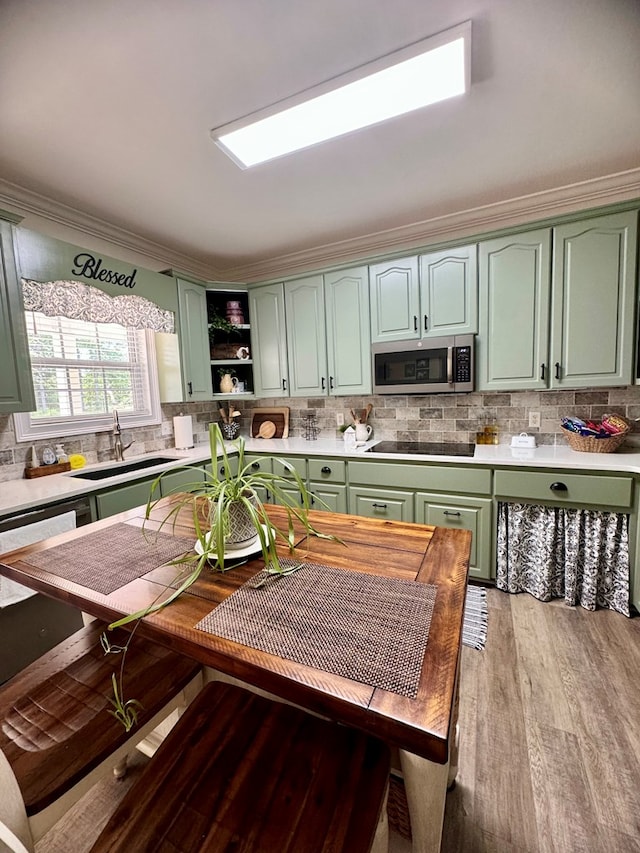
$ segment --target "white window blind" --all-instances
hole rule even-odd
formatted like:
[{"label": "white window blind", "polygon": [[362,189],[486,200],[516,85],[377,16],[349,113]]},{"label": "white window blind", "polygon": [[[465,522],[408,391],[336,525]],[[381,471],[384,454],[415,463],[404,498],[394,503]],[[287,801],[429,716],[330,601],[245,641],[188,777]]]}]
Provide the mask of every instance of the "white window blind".
[{"label": "white window blind", "polygon": [[46,437],[98,431],[110,428],[113,410],[118,410],[123,426],[139,426],[160,421],[153,341],[153,334],[143,330],[136,330],[113,323],[94,323],[62,317],[51,317],[37,312],[25,311],[37,411],[20,417],[23,438]]}]

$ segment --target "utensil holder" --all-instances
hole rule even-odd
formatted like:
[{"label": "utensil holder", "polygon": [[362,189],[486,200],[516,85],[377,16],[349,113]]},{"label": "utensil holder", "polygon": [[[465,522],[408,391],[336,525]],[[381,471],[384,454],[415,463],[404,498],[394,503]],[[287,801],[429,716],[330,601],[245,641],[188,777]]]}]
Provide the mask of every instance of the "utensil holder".
[{"label": "utensil holder", "polygon": [[219,424],[224,439],[228,440],[232,440],[238,437],[240,430],[240,426],[238,423],[234,422],[227,423],[220,421]]}]

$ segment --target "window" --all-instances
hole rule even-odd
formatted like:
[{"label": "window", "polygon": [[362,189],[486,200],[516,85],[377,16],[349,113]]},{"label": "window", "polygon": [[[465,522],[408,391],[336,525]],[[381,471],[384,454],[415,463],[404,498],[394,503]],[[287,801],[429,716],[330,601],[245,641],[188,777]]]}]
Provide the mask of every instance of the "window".
[{"label": "window", "polygon": [[146,330],[131,329],[115,323],[100,323],[54,316],[27,310],[25,314],[37,411],[14,415],[17,440],[26,440],[109,430],[113,422],[113,410],[117,408],[122,426],[129,427],[161,423],[153,332]]}]

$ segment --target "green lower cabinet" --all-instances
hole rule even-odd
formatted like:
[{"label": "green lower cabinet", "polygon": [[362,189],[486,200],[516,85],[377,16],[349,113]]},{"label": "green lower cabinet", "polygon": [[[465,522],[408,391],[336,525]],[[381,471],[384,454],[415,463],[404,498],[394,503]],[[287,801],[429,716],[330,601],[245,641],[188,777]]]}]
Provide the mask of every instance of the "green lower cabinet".
[{"label": "green lower cabinet", "polygon": [[369,488],[358,486],[349,486],[349,510],[350,514],[382,519],[409,522],[414,522],[414,493],[400,490]]},{"label": "green lower cabinet", "polygon": [[[238,457],[230,457],[229,460],[229,464],[231,469],[234,474],[238,471]],[[218,459],[217,467],[218,473],[223,476],[224,473],[224,467],[222,461]],[[204,467],[204,469],[208,474],[212,473],[212,463],[207,463]]]},{"label": "green lower cabinet", "polygon": [[162,496],[186,490],[192,490],[195,484],[200,483],[204,483],[204,468],[195,466],[187,469],[183,469],[175,471],[171,471],[164,474],[160,482],[161,492]]},{"label": "green lower cabinet", "polygon": [[488,580],[494,577],[492,554],[492,501],[488,499],[471,498],[430,493],[417,492],[416,497],[416,521],[425,524],[456,529],[471,530],[472,536],[469,573],[472,577]]},{"label": "green lower cabinet", "polygon": [[293,480],[290,486],[286,486],[280,483],[279,486],[279,497],[275,497],[272,492],[271,497],[272,502],[279,505],[288,505],[297,507],[301,507],[301,496],[300,491]]},{"label": "green lower cabinet", "polygon": [[133,508],[147,504],[151,495],[154,500],[160,498],[160,490],[156,487],[152,493],[151,489],[154,479],[150,478],[114,488],[106,492],[95,495],[98,518],[102,519]]},{"label": "green lower cabinet", "polygon": [[[312,499],[312,507],[317,510],[334,512],[339,513],[347,513],[347,487],[343,485],[328,484],[324,482],[310,482],[308,487],[316,500]],[[326,506],[319,502],[323,501]]]},{"label": "green lower cabinet", "polygon": [[300,457],[278,456],[273,459],[273,473],[280,476],[289,477],[293,478],[292,472],[278,460],[288,463],[297,473],[304,482],[307,478],[307,462],[306,458]]}]

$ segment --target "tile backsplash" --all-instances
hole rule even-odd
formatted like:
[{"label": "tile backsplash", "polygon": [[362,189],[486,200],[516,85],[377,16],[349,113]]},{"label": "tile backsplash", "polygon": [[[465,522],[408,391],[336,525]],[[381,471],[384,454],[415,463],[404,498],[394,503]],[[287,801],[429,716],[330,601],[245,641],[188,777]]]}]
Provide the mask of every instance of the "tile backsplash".
[{"label": "tile backsplash", "polygon": [[[509,443],[512,435],[525,431],[536,436],[539,444],[567,443],[558,423],[567,414],[598,419],[607,412],[617,412],[634,423],[625,444],[640,444],[640,423],[633,422],[640,416],[640,385],[620,388],[564,391],[531,391],[457,394],[300,398],[247,399],[234,401],[241,412],[241,432],[247,434],[253,406],[290,406],[290,436],[305,436],[306,415],[314,413],[320,439],[339,436],[335,416],[341,412],[348,424],[350,408],[359,413],[370,402],[373,407],[369,420],[373,428],[373,438],[392,440],[441,441],[474,442],[475,434],[487,418],[496,418],[501,443]],[[210,402],[162,406],[162,423],[156,426],[123,431],[123,441],[136,440],[125,455],[131,456],[174,448],[173,417],[181,413],[192,415],[195,444],[207,443],[209,422],[218,418],[218,401]],[[22,478],[31,443],[16,443],[12,415],[0,415],[0,482]],[[83,453],[89,464],[113,459],[113,435],[106,431],[90,435],[68,436],[61,440],[68,453]],[[530,412],[540,412],[541,426],[533,429],[528,426]],[[43,447],[57,443],[52,441],[35,442],[39,457]]]}]

